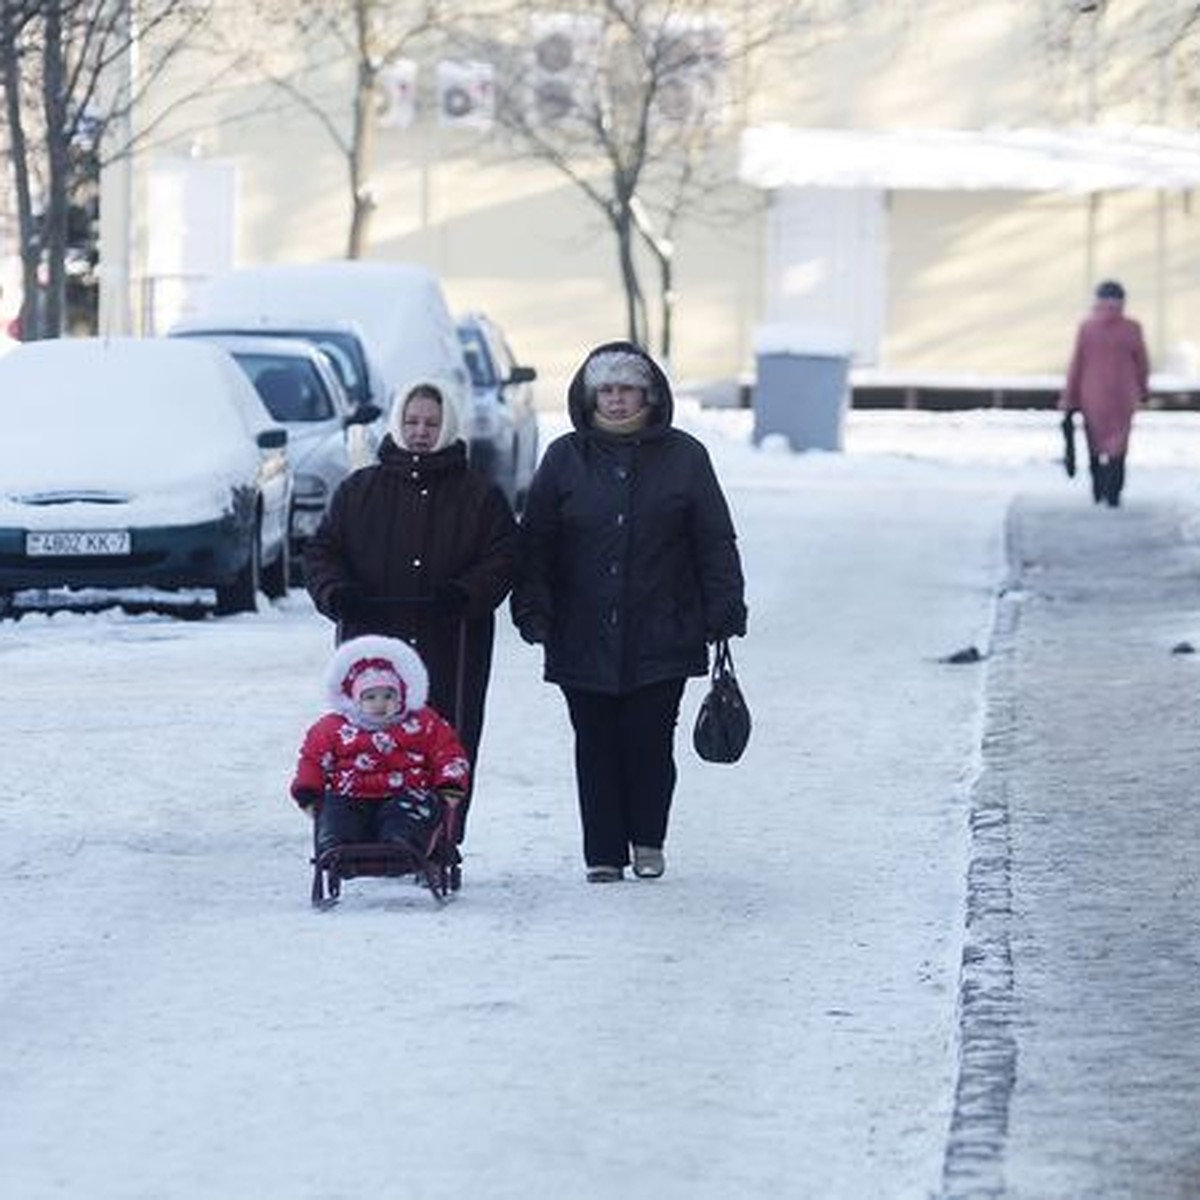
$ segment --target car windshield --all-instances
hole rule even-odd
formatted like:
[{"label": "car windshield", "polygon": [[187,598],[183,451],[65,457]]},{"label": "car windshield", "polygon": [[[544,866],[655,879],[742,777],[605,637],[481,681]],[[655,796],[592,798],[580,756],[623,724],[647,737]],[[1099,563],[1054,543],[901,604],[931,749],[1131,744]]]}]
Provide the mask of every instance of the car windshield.
[{"label": "car windshield", "polygon": [[180,336],[206,337],[215,334],[231,334],[236,335],[257,334],[265,336],[299,340],[315,346],[327,355],[347,395],[354,406],[371,403],[370,388],[362,346],[357,336],[353,333],[336,330],[308,329],[304,330],[224,327],[213,327],[192,330],[185,329]]},{"label": "car windshield", "polygon": [[490,386],[494,381],[489,357],[481,334],[472,327],[459,327],[458,334],[473,387],[481,388]]},{"label": "car windshield", "polygon": [[327,421],[335,415],[332,401],[313,364],[302,359],[290,356],[235,352],[234,356],[250,378],[272,417],[283,423]]}]

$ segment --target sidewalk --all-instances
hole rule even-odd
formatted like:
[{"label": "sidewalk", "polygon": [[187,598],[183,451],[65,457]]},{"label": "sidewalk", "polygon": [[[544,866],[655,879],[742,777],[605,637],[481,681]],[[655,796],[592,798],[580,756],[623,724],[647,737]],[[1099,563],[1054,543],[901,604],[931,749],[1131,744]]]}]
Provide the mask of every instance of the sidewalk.
[{"label": "sidewalk", "polygon": [[1000,605],[989,670],[985,768],[972,803],[972,851],[962,1003],[962,1064],[945,1172],[943,1197],[1155,1199],[1200,1195],[1200,1129],[1196,1101],[1200,1077],[1200,803],[1196,783],[1200,717],[1200,658],[1171,650],[1189,639],[1200,647],[1200,540],[1189,526],[1194,509],[1134,495],[1120,511],[1080,507],[1078,497],[1019,499],[1009,518],[1010,587]]}]

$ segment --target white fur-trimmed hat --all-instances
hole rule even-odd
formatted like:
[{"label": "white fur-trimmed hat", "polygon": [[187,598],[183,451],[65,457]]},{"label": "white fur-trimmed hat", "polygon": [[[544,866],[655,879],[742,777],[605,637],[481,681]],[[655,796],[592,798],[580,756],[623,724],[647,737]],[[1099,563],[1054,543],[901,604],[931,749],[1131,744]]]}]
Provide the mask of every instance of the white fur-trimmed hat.
[{"label": "white fur-trimmed hat", "polygon": [[393,686],[399,688],[401,716],[425,706],[428,696],[428,676],[426,668],[417,651],[403,640],[376,635],[366,635],[340,643],[332,656],[326,671],[325,686],[327,700],[332,708],[346,716],[355,716],[358,697],[367,686]]}]

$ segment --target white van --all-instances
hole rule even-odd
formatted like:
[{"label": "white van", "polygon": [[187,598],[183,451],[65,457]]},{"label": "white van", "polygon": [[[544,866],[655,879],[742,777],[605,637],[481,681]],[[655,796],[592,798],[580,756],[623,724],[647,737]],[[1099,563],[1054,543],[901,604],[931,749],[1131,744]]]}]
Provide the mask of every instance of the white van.
[{"label": "white van", "polygon": [[[205,332],[301,335],[320,344],[319,330],[343,333],[354,329],[370,354],[370,373],[378,375],[384,394],[369,396],[386,414],[397,390],[423,376],[455,379],[463,396],[470,396],[470,379],[455,326],[437,277],[427,270],[413,264],[344,260],[301,264],[272,264],[243,268],[215,277],[199,288],[187,314],[171,331],[175,336]],[[463,429],[467,427],[468,412],[460,414]]]}]

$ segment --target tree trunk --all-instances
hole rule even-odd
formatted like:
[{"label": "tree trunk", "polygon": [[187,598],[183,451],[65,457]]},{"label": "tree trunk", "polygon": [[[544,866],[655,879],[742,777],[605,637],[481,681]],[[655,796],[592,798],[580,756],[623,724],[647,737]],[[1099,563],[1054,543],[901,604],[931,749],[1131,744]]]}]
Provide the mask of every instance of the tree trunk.
[{"label": "tree trunk", "polygon": [[670,363],[672,350],[674,297],[673,286],[673,256],[669,253],[657,253],[657,257],[660,271],[660,319],[661,323],[660,334],[660,353],[664,363]]},{"label": "tree trunk", "polygon": [[355,10],[356,31],[359,49],[356,87],[353,110],[353,129],[348,163],[352,203],[352,215],[347,250],[347,259],[360,259],[368,248],[370,221],[377,202],[369,180],[374,167],[374,117],[376,74],[370,58],[370,5],[359,0]]},{"label": "tree trunk", "polygon": [[19,31],[12,19],[13,15],[9,5],[0,0],[0,51],[6,114],[9,132],[9,149],[12,160],[22,269],[22,299],[19,318],[21,338],[35,341],[40,335],[38,292],[38,265],[40,257],[40,243],[33,207],[29,166],[29,151],[20,104],[21,75],[18,43]]},{"label": "tree trunk", "polygon": [[631,215],[625,210],[614,218],[613,223],[617,237],[619,261],[626,308],[626,326],[628,339],[636,345],[646,346],[648,335],[644,294],[641,286],[634,254],[634,227]]},{"label": "tree trunk", "polygon": [[67,233],[69,174],[69,135],[65,99],[64,35],[62,6],[59,0],[50,0],[44,5],[43,102],[46,129],[48,172],[46,195],[42,218],[46,276],[41,331],[44,337],[59,337],[65,332],[66,284],[65,268]]}]

